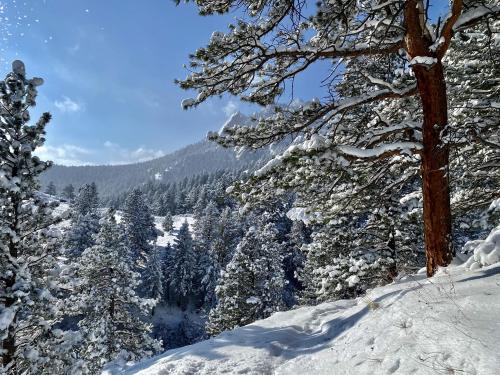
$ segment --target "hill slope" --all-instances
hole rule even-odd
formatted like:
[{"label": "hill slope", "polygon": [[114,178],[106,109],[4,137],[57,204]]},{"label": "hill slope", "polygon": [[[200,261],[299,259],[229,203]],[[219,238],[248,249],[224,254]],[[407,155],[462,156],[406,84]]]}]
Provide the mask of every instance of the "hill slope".
[{"label": "hill slope", "polygon": [[233,150],[225,149],[211,142],[204,141],[186,147],[166,156],[145,162],[123,165],[81,166],[63,166],[55,165],[41,175],[42,186],[45,187],[50,181],[54,182],[59,192],[66,185],[71,183],[77,188],[86,183],[96,182],[101,196],[106,197],[123,192],[148,181],[176,182],[188,177],[199,174],[215,172],[220,170],[231,171],[251,168],[262,160],[267,160],[269,153],[266,149],[255,152],[244,152],[239,158]]},{"label": "hill slope", "polygon": [[475,271],[464,271],[464,267],[451,267],[429,280],[420,275],[413,276],[394,284],[372,290],[364,297],[353,300],[343,300],[276,314],[269,318],[222,334],[210,340],[170,351],[125,370],[111,372],[115,374],[161,375],[202,374],[380,374],[462,374],[491,375],[498,374],[500,359],[498,355],[498,339],[500,335],[500,263]]}]

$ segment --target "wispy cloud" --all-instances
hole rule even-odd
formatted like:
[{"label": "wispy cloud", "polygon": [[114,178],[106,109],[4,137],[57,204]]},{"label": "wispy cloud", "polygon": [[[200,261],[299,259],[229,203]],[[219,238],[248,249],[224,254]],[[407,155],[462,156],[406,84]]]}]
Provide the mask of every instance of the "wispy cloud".
[{"label": "wispy cloud", "polygon": [[82,104],[75,101],[66,96],[63,96],[62,100],[57,100],[53,103],[56,107],[58,109],[62,112],[77,112],[83,110],[83,106]]},{"label": "wispy cloud", "polygon": [[85,165],[92,164],[88,162],[88,158],[93,155],[93,151],[79,146],[68,144],[62,144],[64,145],[56,146],[45,145],[36,149],[35,154],[41,159],[46,161],[48,160],[52,161],[57,164],[68,165]]},{"label": "wispy cloud", "polygon": [[112,160],[109,164],[123,164],[140,162],[149,160],[161,157],[165,155],[164,151],[160,150],[156,150],[148,148],[143,147],[139,147],[135,149],[131,149],[121,146],[116,143],[109,141],[105,141],[103,146],[112,152],[110,160]]}]

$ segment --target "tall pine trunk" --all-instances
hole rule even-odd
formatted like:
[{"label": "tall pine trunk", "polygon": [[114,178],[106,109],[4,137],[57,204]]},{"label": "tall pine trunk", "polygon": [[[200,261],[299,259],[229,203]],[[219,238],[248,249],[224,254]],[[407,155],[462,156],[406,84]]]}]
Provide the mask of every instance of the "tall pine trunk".
[{"label": "tall pine trunk", "polygon": [[419,94],[422,104],[424,120],[422,129],[423,137],[423,145],[421,167],[422,176],[423,210],[424,231],[427,266],[427,275],[431,277],[439,266],[447,266],[451,261],[453,257],[449,179],[449,146],[443,141],[448,121],[446,85],[442,63],[430,49],[433,41],[426,27],[426,20],[424,4],[421,0],[408,0],[405,5],[404,13],[406,32],[405,39],[406,49],[410,58],[425,57],[429,60],[421,64],[416,64],[412,67],[416,77]]},{"label": "tall pine trunk", "polygon": [[447,120],[447,102],[446,87],[442,65],[439,61],[429,68],[421,66],[414,68],[423,109],[424,119],[422,131],[423,135],[423,146],[421,166],[423,201],[423,214],[425,245],[427,264],[427,275],[431,277],[439,266],[446,266],[451,262],[453,255],[451,224],[450,192],[449,183],[449,146],[442,140],[446,132]]}]

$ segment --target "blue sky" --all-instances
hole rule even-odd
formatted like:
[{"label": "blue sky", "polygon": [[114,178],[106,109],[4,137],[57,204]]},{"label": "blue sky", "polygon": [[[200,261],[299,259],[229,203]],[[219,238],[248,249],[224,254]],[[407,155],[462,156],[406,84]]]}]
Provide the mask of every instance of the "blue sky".
[{"label": "blue sky", "polygon": [[[224,31],[235,15],[200,17],[192,4],[176,6],[171,0],[0,0],[0,61],[3,75],[7,72],[12,60],[21,58],[26,64],[28,75],[44,77],[46,83],[40,88],[37,108],[33,115],[43,111],[51,111],[54,121],[49,125],[46,145],[40,152],[41,156],[62,164],[101,164],[134,162],[160,156],[202,139],[209,130],[218,129],[231,113],[239,109],[249,112],[250,108],[229,97],[213,99],[194,110],[184,111],[180,105],[181,100],[191,95],[173,84],[174,78],[183,78],[186,74],[183,64],[188,64],[188,54],[205,44],[214,30]],[[304,99],[322,95],[317,90],[326,66],[319,66],[295,83],[295,90]]]}]

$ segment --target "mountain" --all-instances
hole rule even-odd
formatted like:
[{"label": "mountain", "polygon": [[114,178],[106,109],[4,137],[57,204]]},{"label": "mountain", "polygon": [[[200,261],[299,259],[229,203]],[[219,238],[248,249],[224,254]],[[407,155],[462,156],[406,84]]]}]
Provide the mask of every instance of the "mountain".
[{"label": "mountain", "polygon": [[119,194],[131,188],[150,181],[169,182],[176,182],[191,176],[219,171],[235,171],[253,168],[269,158],[270,150],[247,151],[238,156],[233,150],[223,148],[216,144],[206,141],[195,143],[163,157],[140,163],[120,165],[84,166],[68,166],[54,165],[41,176],[42,188],[46,187],[50,181],[54,182],[58,191],[68,184],[73,184],[76,189],[86,183],[96,182],[101,197],[106,198]]},{"label": "mountain", "polygon": [[[168,183],[177,182],[191,176],[220,171],[235,171],[251,169],[269,159],[271,153],[270,148],[256,151],[246,151],[238,154],[233,150],[223,148],[215,143],[205,140],[185,147],[162,157],[144,162],[120,165],[76,166],[69,166],[55,165],[41,175],[42,190],[46,188],[49,182],[53,182],[59,192],[65,185],[72,184],[77,189],[84,184],[93,182],[97,184],[101,197],[106,198],[112,197],[149,181],[155,181]],[[251,118],[239,112],[235,112],[222,127],[220,131],[236,124],[249,123]]]}]

